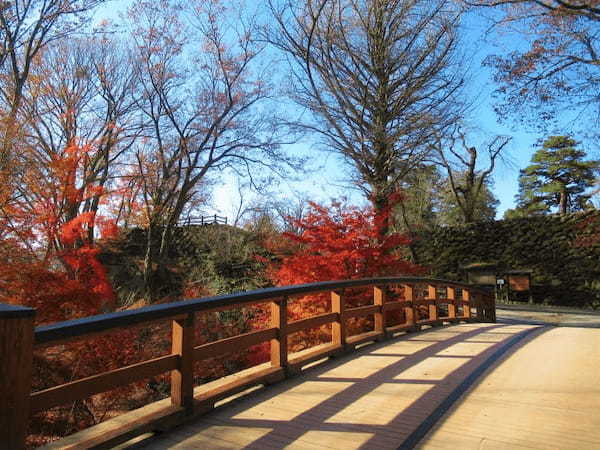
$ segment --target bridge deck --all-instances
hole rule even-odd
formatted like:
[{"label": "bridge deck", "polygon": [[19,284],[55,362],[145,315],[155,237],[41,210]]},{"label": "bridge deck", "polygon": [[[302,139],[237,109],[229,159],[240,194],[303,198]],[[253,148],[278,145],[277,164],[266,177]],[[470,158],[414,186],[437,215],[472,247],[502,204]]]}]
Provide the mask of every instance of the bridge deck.
[{"label": "bridge deck", "polygon": [[537,336],[500,364],[452,410],[446,416],[421,444],[423,448],[505,448],[518,449],[525,448],[600,449],[600,330],[579,328],[550,328],[542,329]]},{"label": "bridge deck", "polygon": [[600,330],[556,328],[533,325],[464,324],[424,331],[366,347],[359,351],[312,368],[299,376],[233,401],[196,421],[135,445],[146,448],[293,448],[306,449],[329,448],[410,448],[414,447],[447,448],[515,447],[544,448],[600,448]]}]

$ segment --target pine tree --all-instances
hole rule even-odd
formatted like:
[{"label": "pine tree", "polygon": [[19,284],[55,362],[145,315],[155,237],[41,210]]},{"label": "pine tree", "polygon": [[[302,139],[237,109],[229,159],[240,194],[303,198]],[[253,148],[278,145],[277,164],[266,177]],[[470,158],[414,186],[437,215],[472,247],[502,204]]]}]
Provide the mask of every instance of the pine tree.
[{"label": "pine tree", "polygon": [[579,144],[569,136],[551,136],[543,143],[543,147],[535,152],[531,160],[532,164],[520,171],[519,182],[519,192],[517,196],[518,208],[525,215],[549,213],[553,207],[557,207],[560,214],[564,215],[570,212],[585,209],[589,203],[590,196],[587,192],[595,183],[595,176],[600,168],[600,161],[592,160],[585,161],[586,152],[575,147]]}]

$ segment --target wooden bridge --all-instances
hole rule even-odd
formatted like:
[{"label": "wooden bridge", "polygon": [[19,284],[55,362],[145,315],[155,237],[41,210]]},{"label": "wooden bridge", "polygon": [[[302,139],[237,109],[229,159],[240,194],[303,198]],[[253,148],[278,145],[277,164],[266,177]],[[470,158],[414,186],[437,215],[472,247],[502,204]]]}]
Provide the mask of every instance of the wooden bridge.
[{"label": "wooden bridge", "polygon": [[[0,440],[10,448],[22,448],[30,413],[64,404],[165,372],[171,372],[171,396],[53,443],[53,448],[109,448],[123,443],[146,448],[412,448],[418,446],[457,448],[479,448],[483,442],[495,447],[537,447],[580,448],[600,447],[598,362],[599,334],[587,338],[586,345],[575,347],[556,346],[560,358],[550,359],[532,343],[523,347],[485,378],[486,382],[473,388],[482,375],[493,369],[503,356],[525,342],[548,338],[550,346],[565,337],[540,325],[496,325],[494,301],[486,292],[460,283],[422,278],[391,277],[293,286],[159,305],[33,328],[34,310],[5,306],[0,311],[2,350]],[[37,392],[30,393],[31,354],[34,345],[49,345],[121,328],[165,320],[172,321],[172,352],[168,355]],[[197,313],[229,309],[266,302],[271,304],[271,324],[269,328],[198,346],[193,342],[194,318]],[[249,347],[270,340],[271,362],[197,387],[193,385],[193,362]],[[331,297],[331,312],[289,323],[286,305],[292,298],[327,292]],[[288,334],[332,323],[332,342],[294,354],[288,354]],[[374,331],[352,336],[347,335],[347,319],[373,315]],[[345,299],[349,293],[362,289],[372,290],[373,304],[348,309]],[[565,365],[580,357],[586,351],[589,363],[576,383]],[[389,328],[386,315],[395,310],[402,310],[406,322]],[[556,408],[555,400],[565,400],[575,420],[564,420],[564,408]],[[557,397],[544,397],[545,387],[562,381]],[[568,391],[584,388],[590,394],[581,398]],[[401,299],[387,294],[400,287]],[[553,421],[562,427],[550,433]]]}]

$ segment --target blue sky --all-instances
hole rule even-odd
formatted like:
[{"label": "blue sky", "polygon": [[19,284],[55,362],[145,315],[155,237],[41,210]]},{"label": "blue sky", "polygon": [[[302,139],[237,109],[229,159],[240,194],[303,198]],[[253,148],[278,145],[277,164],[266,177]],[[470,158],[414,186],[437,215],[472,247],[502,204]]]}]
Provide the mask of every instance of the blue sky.
[{"label": "blue sky", "polygon": [[[472,130],[470,134],[470,143],[481,148],[486,140],[496,135],[505,135],[512,136],[512,140],[508,147],[507,164],[500,163],[493,176],[493,191],[500,202],[496,217],[501,218],[505,210],[514,207],[514,198],[518,191],[518,179],[519,169],[528,165],[536,142],[540,136],[521,127],[516,123],[500,124],[494,112],[492,94],[495,88],[490,70],[482,65],[483,59],[491,53],[505,51],[518,45],[518,42],[503,42],[502,46],[496,46],[489,42],[482,42],[480,38],[489,27],[489,23],[477,15],[471,14],[464,21],[464,39],[466,58],[465,64],[469,64],[471,80],[467,87],[466,94],[477,100],[467,123]],[[353,203],[359,204],[365,201],[361,194],[346,183],[348,168],[338,156],[322,153],[317,157],[325,165],[321,170],[309,172],[304,181],[295,183],[283,183],[281,187],[282,195],[290,195],[290,191],[294,190],[311,195],[316,201],[327,201],[332,198],[347,197]],[[215,191],[213,199],[216,208],[226,215],[232,209],[229,205],[232,199],[237,199],[237,190],[231,181],[218,187]],[[302,142],[289,147],[289,151],[315,155],[316,151],[309,142]],[[493,41],[494,37],[489,35],[488,40]]]},{"label": "blue sky", "polygon": [[[464,19],[464,40],[469,67],[472,78],[467,88],[467,95],[477,99],[475,108],[467,124],[474,130],[470,136],[470,144],[480,148],[491,137],[498,134],[512,136],[508,149],[509,164],[500,164],[493,176],[493,191],[500,202],[497,217],[501,218],[505,210],[514,207],[514,197],[518,190],[518,170],[527,165],[534,150],[536,141],[543,136],[529,131],[516,120],[508,124],[500,124],[493,110],[492,94],[495,88],[490,70],[480,65],[484,58],[490,53],[502,53],[519,46],[520,42],[511,39],[511,35],[503,35],[500,40],[494,35],[487,36],[487,42],[482,42],[480,38],[490,24],[479,16],[471,14]],[[286,151],[309,156],[310,163],[306,174],[301,175],[301,181],[282,180],[270,190],[275,196],[290,197],[296,191],[317,201],[327,201],[333,198],[347,197],[351,202],[357,204],[364,203],[365,199],[345,181],[348,177],[349,169],[338,156],[317,150],[308,139],[289,146]],[[239,201],[236,178],[231,174],[221,174],[221,183],[215,187],[212,198],[212,207],[206,208],[206,213],[218,213],[232,216]],[[129,0],[113,0],[99,10],[96,17],[118,20],[118,12],[124,10]]]},{"label": "blue sky", "polygon": [[[528,165],[537,140],[542,136],[528,131],[516,121],[505,124],[500,123],[493,109],[492,94],[495,88],[490,69],[482,66],[483,59],[489,54],[506,51],[519,45],[519,42],[511,41],[509,36],[505,36],[501,46],[494,45],[494,36],[488,36],[487,43],[480,40],[490,24],[477,15],[471,13],[464,21],[464,39],[466,58],[465,64],[469,64],[471,80],[465,92],[477,101],[468,122],[469,127],[473,130],[470,135],[470,143],[481,148],[488,139],[496,135],[505,135],[512,136],[512,140],[508,147],[507,164],[500,163],[493,175],[493,191],[500,202],[496,217],[501,218],[505,210],[514,207],[514,198],[518,191],[518,179],[519,169]],[[315,201],[327,201],[332,198],[347,197],[352,203],[359,204],[366,202],[360,193],[346,182],[349,169],[342,161],[340,157],[322,152],[316,156],[318,151],[307,141],[290,146],[289,151],[312,155],[312,159],[317,159],[324,165],[320,170],[310,171],[302,182],[283,182],[279,187],[282,195],[290,195],[293,190],[310,195]],[[234,181],[226,176],[229,181],[216,188],[213,198],[214,207],[222,213],[229,214],[238,198]]]}]

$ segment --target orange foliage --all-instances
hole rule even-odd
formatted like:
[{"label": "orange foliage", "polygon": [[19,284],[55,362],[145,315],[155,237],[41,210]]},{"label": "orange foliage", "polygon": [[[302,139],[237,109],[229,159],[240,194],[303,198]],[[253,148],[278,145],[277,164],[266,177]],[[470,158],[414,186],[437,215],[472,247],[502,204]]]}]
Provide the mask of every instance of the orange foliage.
[{"label": "orange foliage", "polygon": [[[356,279],[383,276],[415,275],[421,273],[422,269],[403,258],[401,251],[409,242],[408,236],[396,233],[386,234],[383,230],[389,228],[390,210],[401,200],[398,195],[392,197],[386,210],[377,211],[372,207],[359,208],[346,206],[340,203],[334,203],[328,207],[312,203],[308,214],[293,224],[303,231],[300,235],[285,233],[289,243],[288,249],[292,249],[293,253],[272,264],[270,268],[270,276],[276,285],[289,285],[334,280]],[[309,296],[292,301],[288,307],[288,316],[290,320],[297,320],[330,311],[329,297],[323,294]],[[324,326],[317,330],[299,334],[292,338],[290,344],[293,351],[326,341],[330,335],[330,327]],[[372,293],[363,291],[347,291],[345,300],[350,307],[372,303]],[[372,321],[361,319],[350,322],[349,327],[351,333],[361,332],[372,326]],[[279,240],[277,250],[281,253],[282,246]],[[256,354],[253,359],[262,360]]]},{"label": "orange foliage", "polygon": [[[114,309],[115,296],[105,270],[98,258],[99,250],[91,239],[91,232],[98,224],[103,238],[117,231],[113,220],[95,215],[94,211],[81,212],[85,204],[98,197],[101,205],[106,194],[101,187],[85,181],[84,172],[88,159],[89,148],[72,145],[46,162],[29,166],[22,175],[20,187],[23,195],[14,195],[4,204],[0,221],[0,302],[24,305],[36,308],[36,324],[44,324],[98,314]],[[105,336],[36,351],[32,387],[38,390],[126,365],[144,358],[143,353],[134,348],[137,333],[127,330],[109,337]],[[104,396],[99,410],[92,399],[39,415],[31,422],[34,435],[49,424],[60,422],[60,433],[90,425],[96,422],[120,396],[116,392]],[[43,444],[47,438],[38,436],[30,438],[31,444]]]},{"label": "orange foliage", "polygon": [[311,202],[311,209],[305,217],[296,221],[295,225],[304,230],[301,235],[285,234],[291,241],[300,244],[297,252],[283,259],[281,263],[272,268],[271,276],[278,285],[287,285],[332,280],[354,279],[378,276],[415,274],[420,272],[420,268],[403,259],[397,251],[409,243],[408,237],[397,233],[382,235],[381,230],[390,210],[377,214],[372,207],[361,208],[345,206],[339,203],[334,203],[328,208]]},{"label": "orange foliage", "polygon": [[97,218],[94,211],[79,213],[80,205],[96,197],[102,198],[104,192],[99,186],[83,183],[81,174],[90,148],[73,145],[68,147],[60,154],[55,154],[45,167],[30,167],[23,177],[23,191],[27,193],[6,206],[0,224],[0,236],[2,240],[0,251],[0,301],[30,306],[37,309],[37,323],[46,323],[97,314],[113,306],[114,295],[102,264],[97,259],[98,251],[88,237],[88,231],[100,221],[103,233],[116,231],[111,221],[105,218]]}]

